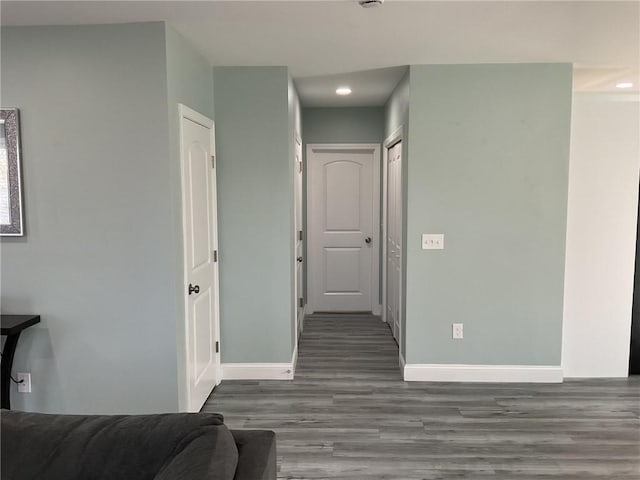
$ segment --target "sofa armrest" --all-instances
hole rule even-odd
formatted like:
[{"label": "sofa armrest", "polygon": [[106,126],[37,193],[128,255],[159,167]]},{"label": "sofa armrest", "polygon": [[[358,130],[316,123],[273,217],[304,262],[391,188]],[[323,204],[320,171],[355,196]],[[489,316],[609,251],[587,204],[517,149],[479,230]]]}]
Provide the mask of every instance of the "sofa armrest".
[{"label": "sofa armrest", "polygon": [[238,463],[234,480],[276,480],[277,476],[276,447],[275,434],[273,431],[259,430],[231,430],[231,433],[234,438],[238,451]]}]

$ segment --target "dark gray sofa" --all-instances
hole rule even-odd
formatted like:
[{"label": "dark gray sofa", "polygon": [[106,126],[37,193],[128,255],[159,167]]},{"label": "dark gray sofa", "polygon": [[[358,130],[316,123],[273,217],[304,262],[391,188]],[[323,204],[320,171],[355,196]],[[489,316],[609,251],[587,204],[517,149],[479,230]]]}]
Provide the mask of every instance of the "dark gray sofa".
[{"label": "dark gray sofa", "polygon": [[219,480],[276,480],[275,434],[271,431],[249,430],[230,430],[224,425],[222,416],[217,414],[172,414],[120,416],[52,415],[4,410],[0,411],[0,468],[2,480]]}]

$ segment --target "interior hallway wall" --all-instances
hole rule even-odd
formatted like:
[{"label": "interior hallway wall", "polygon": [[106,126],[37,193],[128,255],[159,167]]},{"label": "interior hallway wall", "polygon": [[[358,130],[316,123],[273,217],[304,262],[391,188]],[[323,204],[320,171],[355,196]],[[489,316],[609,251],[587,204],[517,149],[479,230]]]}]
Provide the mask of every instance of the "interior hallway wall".
[{"label": "interior hallway wall", "polygon": [[640,155],[640,96],[636,94],[593,94],[581,93],[574,96],[571,135],[571,161],[570,165],[562,363],[565,377],[626,377],[628,373],[635,256]]},{"label": "interior hallway wall", "polygon": [[[410,121],[407,203],[407,364],[444,364],[560,366],[562,330],[572,74],[571,64],[508,64],[500,65],[446,65],[410,66]],[[422,233],[444,233],[444,250],[421,250]],[[464,340],[452,340],[452,323],[464,323]]]},{"label": "interior hallway wall", "polygon": [[[382,144],[384,129],[384,107],[303,107],[302,112],[303,122],[305,130],[303,138],[303,160],[304,164],[303,173],[303,224],[305,228],[305,236],[307,231],[307,168],[306,148],[307,144],[324,143],[367,143]],[[308,299],[307,271],[305,265],[303,286],[304,298]],[[304,242],[303,257],[308,259],[307,242]]]},{"label": "interior hallway wall", "polygon": [[[12,371],[32,373],[32,393],[20,395],[12,386],[12,407],[20,410],[62,413],[141,413],[176,411],[178,407],[176,348],[176,272],[173,230],[169,144],[165,28],[163,23],[144,24],[1,28],[2,104],[20,108],[21,118],[25,237],[1,239],[1,291],[2,313],[40,313],[43,322],[22,333]],[[131,388],[132,375],[143,375],[143,388]]]},{"label": "interior hallway wall", "polygon": [[305,130],[304,139],[304,144],[323,143],[381,143],[384,135],[384,107],[330,107],[326,108],[314,107],[304,107],[303,112],[303,121]]},{"label": "interior hallway wall", "polygon": [[295,259],[292,248],[293,232],[293,162],[288,105],[289,76],[287,67],[214,67],[214,85],[218,170],[218,206],[221,292],[221,351],[223,363],[290,363],[292,359],[292,284],[293,263]]}]

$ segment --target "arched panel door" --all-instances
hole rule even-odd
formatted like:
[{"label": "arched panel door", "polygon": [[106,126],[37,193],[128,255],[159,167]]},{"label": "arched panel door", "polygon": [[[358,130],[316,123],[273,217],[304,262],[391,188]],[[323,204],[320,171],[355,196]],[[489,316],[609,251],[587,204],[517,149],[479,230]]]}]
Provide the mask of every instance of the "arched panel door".
[{"label": "arched panel door", "polygon": [[308,158],[309,168],[308,188],[309,196],[308,214],[309,236],[309,280],[310,306],[312,311],[342,312],[355,311],[372,311],[378,303],[378,221],[378,186],[379,150],[378,146],[333,148],[310,145]]}]

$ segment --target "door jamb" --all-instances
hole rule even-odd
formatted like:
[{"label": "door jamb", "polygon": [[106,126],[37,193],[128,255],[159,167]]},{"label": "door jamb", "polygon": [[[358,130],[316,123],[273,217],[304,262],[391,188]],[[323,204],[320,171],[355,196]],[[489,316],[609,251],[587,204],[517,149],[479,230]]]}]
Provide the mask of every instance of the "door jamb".
[{"label": "door jamb", "polygon": [[[296,191],[296,179],[294,176],[293,201],[294,208],[293,227],[293,254],[294,259],[293,264],[294,290],[295,294],[293,299],[294,305],[293,333],[294,341],[294,350],[298,348],[299,338],[298,331],[302,332],[302,327],[304,319],[304,311],[298,319],[299,309],[299,299],[304,298],[303,291],[298,291],[296,272],[298,267],[295,258],[297,254],[296,246],[298,242],[298,232],[296,223],[297,219],[297,215],[296,204],[297,200]],[[300,145],[301,156],[303,153],[303,146],[300,134],[296,130],[294,133],[294,163],[295,163],[295,150],[298,144]],[[302,223],[300,227],[304,232],[304,215],[302,215],[303,204],[300,205]],[[301,274],[304,278],[305,272],[304,262],[301,267],[303,272]],[[302,178],[301,190],[304,190],[304,178]],[[299,158],[303,169],[304,163],[303,158]],[[303,241],[303,253],[304,251],[304,240]],[[302,199],[303,191],[300,194]],[[298,167],[294,165],[294,168]]]},{"label": "door jamb", "polygon": [[[307,225],[309,224],[310,198],[310,190],[308,186],[311,180],[309,174],[311,170],[310,165],[314,152],[337,150],[370,150],[374,153],[373,176],[373,207],[372,238],[374,247],[378,245],[374,250],[372,257],[371,310],[373,314],[380,309],[380,250],[379,245],[380,237],[380,173],[381,151],[380,144],[361,143],[335,144],[328,143],[324,144],[318,143],[314,144],[307,144],[306,151],[307,166],[306,211]],[[304,273],[306,277],[308,299],[307,297],[306,314],[314,314],[314,299],[310,287],[311,270],[309,260]],[[307,257],[311,256],[310,244],[312,235],[307,234],[305,240]]]},{"label": "door jamb", "polygon": [[[188,371],[179,372],[179,381],[183,386],[184,394],[179,392],[179,411],[187,411],[190,402],[189,393],[188,351],[189,351],[187,331],[188,311],[186,293],[187,266],[188,262],[186,249],[184,245],[187,228],[184,207],[186,203],[185,192],[186,170],[185,159],[183,153],[184,136],[183,129],[183,120],[187,119],[210,129],[210,150],[215,159],[214,168],[209,168],[211,184],[215,190],[214,195],[212,195],[213,229],[212,235],[213,249],[218,250],[217,192],[216,172],[217,168],[217,158],[215,154],[215,125],[214,121],[179,102],[178,106],[179,120],[179,147],[181,188],[182,245],[182,275],[180,287],[181,296],[184,300],[182,321],[180,327],[183,331],[178,337],[179,342],[181,336],[184,343],[184,350],[182,364]],[[215,355],[215,368],[216,372],[215,385],[219,385],[222,379],[221,357],[222,343],[220,338],[219,277],[219,262],[214,262],[214,277],[215,295],[213,308],[215,315],[215,333],[220,349]]]},{"label": "door jamb", "polygon": [[[383,192],[382,203],[382,287],[382,321],[387,322],[387,240],[387,220],[388,214],[387,210],[388,194],[388,189],[387,185],[388,177],[388,150],[398,143],[404,142],[404,129],[402,124],[383,141],[383,154],[382,169],[383,173],[382,188]],[[403,308],[402,301],[403,289],[402,280],[404,272],[403,269],[403,259],[406,254],[403,247],[400,265],[400,276],[399,293],[400,297],[399,308],[399,325],[398,338],[399,344],[402,342],[402,322]],[[401,153],[400,165],[401,179],[400,184],[402,188],[405,158]],[[403,217],[404,212],[402,199],[400,203],[400,216]],[[403,232],[401,227],[400,236],[400,241],[403,245],[404,237]],[[401,199],[404,198],[404,190],[401,190]],[[402,355],[400,346],[398,352]]]}]

